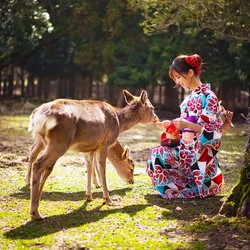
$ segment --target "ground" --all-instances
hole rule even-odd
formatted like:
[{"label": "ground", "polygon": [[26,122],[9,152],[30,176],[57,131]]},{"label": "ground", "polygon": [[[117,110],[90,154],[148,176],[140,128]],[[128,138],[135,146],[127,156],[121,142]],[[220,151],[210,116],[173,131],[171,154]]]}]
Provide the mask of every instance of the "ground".
[{"label": "ground", "polygon": [[25,175],[29,149],[33,141],[31,135],[27,132],[28,116],[2,116],[0,122],[0,172],[1,176],[0,185],[0,249],[7,249],[99,249],[103,248],[108,249],[249,249],[250,241],[250,221],[243,218],[227,218],[219,215],[219,210],[226,196],[237,180],[242,166],[242,158],[245,146],[246,130],[243,123],[235,124],[235,128],[223,139],[223,146],[218,156],[224,175],[226,184],[222,193],[214,197],[203,199],[181,200],[163,200],[152,187],[151,182],[145,171],[145,161],[150,154],[151,148],[159,142],[160,131],[153,126],[138,125],[120,136],[120,143],[129,145],[132,156],[136,163],[135,174],[135,182],[133,186],[129,186],[119,179],[113,167],[108,162],[107,171],[108,184],[111,196],[116,200],[115,207],[110,207],[102,204],[102,194],[101,189],[93,189],[94,202],[86,202],[84,198],[85,193],[86,175],[81,154],[69,152],[58,161],[52,174],[46,182],[39,211],[46,217],[42,222],[29,221],[29,190],[25,185]]}]

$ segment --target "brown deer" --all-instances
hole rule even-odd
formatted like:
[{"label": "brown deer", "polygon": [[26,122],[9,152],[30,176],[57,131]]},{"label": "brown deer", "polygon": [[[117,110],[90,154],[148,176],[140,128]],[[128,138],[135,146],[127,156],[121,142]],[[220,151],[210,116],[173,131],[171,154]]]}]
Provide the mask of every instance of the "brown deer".
[{"label": "brown deer", "polygon": [[158,118],[154,112],[154,109],[148,98],[147,92],[144,89],[139,96],[134,96],[126,90],[123,90],[124,97],[127,104],[124,108],[117,108],[103,101],[59,99],[42,105],[33,111],[30,117],[29,131],[32,131],[35,138],[35,142],[32,146],[33,150],[42,143],[45,146],[43,152],[37,156],[32,165],[31,170],[31,204],[30,213],[32,219],[41,219],[38,209],[43,187],[47,178],[52,171],[56,161],[70,149],[84,153],[87,165],[87,189],[86,191],[87,199],[92,200],[91,185],[92,168],[94,156],[96,159],[97,167],[100,172],[101,181],[103,192],[103,197],[106,204],[113,204],[107,188],[106,177],[106,160],[109,147],[113,145],[121,132],[129,129],[139,123],[147,124],[157,122]]}]

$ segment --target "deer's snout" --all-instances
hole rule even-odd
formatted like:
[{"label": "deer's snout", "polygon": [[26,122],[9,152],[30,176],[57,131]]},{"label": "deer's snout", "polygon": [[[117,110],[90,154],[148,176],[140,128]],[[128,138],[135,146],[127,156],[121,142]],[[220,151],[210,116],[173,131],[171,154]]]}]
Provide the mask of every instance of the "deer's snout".
[{"label": "deer's snout", "polygon": [[160,122],[160,120],[156,114],[155,117],[155,118],[153,122],[155,124],[159,122]]}]

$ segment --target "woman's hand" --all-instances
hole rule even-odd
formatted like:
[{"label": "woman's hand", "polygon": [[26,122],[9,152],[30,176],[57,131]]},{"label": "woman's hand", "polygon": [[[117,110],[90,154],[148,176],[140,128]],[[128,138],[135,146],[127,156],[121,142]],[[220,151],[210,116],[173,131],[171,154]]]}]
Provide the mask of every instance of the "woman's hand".
[{"label": "woman's hand", "polygon": [[165,128],[169,126],[171,122],[170,120],[164,120],[161,122],[157,122],[155,125],[160,129],[165,130]]},{"label": "woman's hand", "polygon": [[155,124],[158,128],[163,130],[168,127],[171,123],[172,122],[177,129],[180,130],[184,128],[187,128],[187,123],[191,123],[189,122],[185,119],[180,117],[181,118],[177,118],[171,121],[169,120],[163,120],[162,122],[158,122]]},{"label": "woman's hand", "polygon": [[221,115],[223,115],[222,120],[223,118],[223,124],[222,131],[224,135],[228,130],[229,130],[231,126],[234,127],[233,123],[232,125],[233,112],[225,110],[223,114]]},{"label": "woman's hand", "polygon": [[180,117],[178,118],[177,118],[173,120],[172,121],[175,127],[180,130],[186,128],[188,128],[188,124],[191,122],[189,122],[185,119],[181,117]]}]

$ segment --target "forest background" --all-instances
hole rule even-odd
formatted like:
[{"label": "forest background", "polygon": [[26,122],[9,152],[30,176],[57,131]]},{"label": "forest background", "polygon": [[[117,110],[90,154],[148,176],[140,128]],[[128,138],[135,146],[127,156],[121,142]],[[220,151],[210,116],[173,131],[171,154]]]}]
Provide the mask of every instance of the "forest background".
[{"label": "forest background", "polygon": [[40,102],[62,97],[67,97],[79,99],[100,99],[105,100],[117,106],[123,106],[122,88],[126,88],[136,94],[142,89],[146,89],[153,103],[164,110],[176,111],[185,94],[183,90],[175,88],[168,76],[168,68],[174,58],[180,54],[199,53],[204,60],[202,81],[212,83],[212,87],[222,101],[225,107],[235,112],[245,112],[249,106],[250,79],[249,72],[250,59],[249,55],[250,27],[250,2],[246,0],[185,0],[171,1],[153,0],[149,1],[125,0],[29,0],[23,1],[11,0],[2,2],[0,8],[0,84],[0,100],[8,103],[12,100],[36,101]]}]

